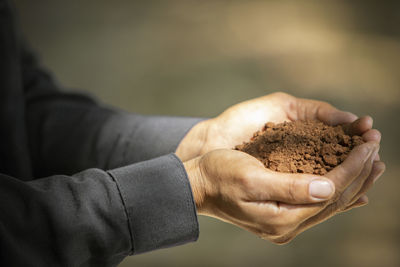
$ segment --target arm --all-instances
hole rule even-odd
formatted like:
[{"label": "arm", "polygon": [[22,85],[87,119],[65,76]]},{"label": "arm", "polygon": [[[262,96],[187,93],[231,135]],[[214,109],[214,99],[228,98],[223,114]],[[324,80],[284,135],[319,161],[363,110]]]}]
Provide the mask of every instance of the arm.
[{"label": "arm", "polygon": [[[28,266],[33,263],[42,266],[73,265],[106,266],[115,265],[125,256],[195,240],[199,234],[196,216],[196,205],[200,214],[211,216],[233,223],[275,243],[284,243],[309,227],[326,219],[347,207],[366,204],[357,200],[366,190],[364,181],[373,181],[380,174],[371,170],[373,160],[380,146],[375,142],[368,142],[351,153],[344,163],[329,173],[329,177],[301,174],[283,174],[269,171],[256,159],[244,153],[230,150],[216,150],[182,164],[176,156],[172,154],[105,172],[101,170],[91,169],[72,176],[54,176],[25,183],[4,175],[0,178],[0,230],[1,262],[5,266]],[[321,184],[313,188],[316,181]],[[192,186],[195,204],[191,194]]]},{"label": "arm", "polygon": [[198,228],[195,208],[191,194],[190,186],[182,164],[173,153],[165,156],[105,172],[98,169],[90,169],[71,176],[58,175],[26,182],[4,175],[0,175],[0,266],[115,266],[126,256],[196,240],[198,235]]},{"label": "arm", "polygon": [[41,177],[60,172],[70,174],[89,168],[95,167],[103,169],[114,168],[141,161],[174,152],[180,141],[194,124],[198,123],[202,119],[192,118],[152,116],[146,116],[125,112],[100,105],[87,96],[81,94],[61,92],[53,79],[39,64],[36,57],[25,47],[22,51],[22,60],[28,135],[35,176]]}]

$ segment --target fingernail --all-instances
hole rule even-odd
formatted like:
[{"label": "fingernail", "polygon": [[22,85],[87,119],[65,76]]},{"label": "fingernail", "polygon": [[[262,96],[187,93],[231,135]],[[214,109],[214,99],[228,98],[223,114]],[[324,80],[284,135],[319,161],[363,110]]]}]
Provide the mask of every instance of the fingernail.
[{"label": "fingernail", "polygon": [[309,192],[312,197],[320,199],[325,199],[329,198],[332,194],[334,189],[330,183],[324,180],[315,180],[311,182],[309,186]]}]

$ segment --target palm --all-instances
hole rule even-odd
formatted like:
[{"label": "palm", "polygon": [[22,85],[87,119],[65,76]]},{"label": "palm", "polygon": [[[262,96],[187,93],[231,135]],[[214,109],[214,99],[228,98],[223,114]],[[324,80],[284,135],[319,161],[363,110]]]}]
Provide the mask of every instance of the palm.
[{"label": "palm", "polygon": [[237,145],[249,140],[252,137],[253,133],[262,128],[266,122],[273,122],[277,123],[285,121],[289,119],[284,109],[278,104],[267,101],[257,99],[236,105],[227,110],[217,118],[218,122],[217,124],[218,129],[216,129],[213,139],[212,149],[221,148],[232,148]]},{"label": "palm", "polygon": [[207,147],[204,152],[219,148],[227,148],[229,149],[250,139],[254,133],[262,128],[266,122],[280,123],[285,121],[304,120],[316,119],[331,125],[342,123],[348,123],[354,121],[356,117],[352,114],[338,110],[330,105],[324,102],[298,98],[282,93],[276,93],[237,104],[233,106],[214,119],[209,135]]}]

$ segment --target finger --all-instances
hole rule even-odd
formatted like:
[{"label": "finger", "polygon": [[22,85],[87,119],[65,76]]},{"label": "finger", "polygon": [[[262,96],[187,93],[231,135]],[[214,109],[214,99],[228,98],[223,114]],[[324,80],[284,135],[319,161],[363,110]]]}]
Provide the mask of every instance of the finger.
[{"label": "finger", "polygon": [[[366,142],[371,141],[380,142],[381,140],[381,134],[378,130],[374,129],[370,129],[363,134],[362,135],[363,140]],[[380,157],[379,154],[377,154],[374,160],[376,161],[380,161]]]},{"label": "finger", "polygon": [[332,203],[328,205],[327,205],[322,209],[321,210],[314,213],[314,215],[310,216],[296,227],[293,231],[284,236],[281,237],[274,240],[274,242],[283,243],[281,244],[286,243],[293,239],[296,236],[310,228],[327,220],[337,214],[338,212],[336,208],[336,203]]},{"label": "finger", "polygon": [[359,193],[361,189],[367,181],[370,176],[373,167],[374,161],[374,159],[378,152],[379,147],[376,147],[365,164],[365,165],[359,176],[346,188],[337,201],[337,208],[341,210],[346,208],[346,207],[350,205],[354,197]]},{"label": "finger", "polygon": [[318,111],[317,115],[317,119],[329,125],[335,126],[341,124],[350,123],[357,119],[358,117],[354,114],[353,113],[339,110],[332,106],[328,104],[329,105],[321,105],[320,109]]},{"label": "finger", "polygon": [[326,174],[325,176],[329,178],[334,182],[336,189],[336,194],[338,195],[344,191],[346,187],[352,183],[360,174],[362,171],[366,162],[373,152],[380,145],[375,142],[368,142],[361,145],[355,147],[348,155],[345,161]]},{"label": "finger", "polygon": [[[295,229],[283,236],[277,237],[272,239],[274,242],[282,244],[286,243],[293,239],[296,236],[310,228],[327,220],[332,217],[340,211],[335,208],[335,202],[329,205],[319,213],[311,217],[304,221],[300,224]],[[366,205],[368,204],[368,197],[364,195],[359,199],[352,205],[346,208],[347,209],[340,212],[348,211],[348,210]]]},{"label": "finger", "polygon": [[381,140],[381,134],[378,130],[374,129],[369,129],[371,130],[368,130],[362,134],[362,137],[365,142],[371,141],[380,142]]},{"label": "finger", "polygon": [[303,222],[321,211],[325,208],[326,204],[322,203],[306,204],[289,204],[273,201],[267,201],[265,202],[244,202],[242,210],[246,217],[255,225],[265,225],[266,221],[270,227],[269,232],[269,236],[278,236],[282,233],[287,233],[292,231],[296,228]]},{"label": "finger", "polygon": [[321,202],[331,198],[335,191],[335,187],[332,181],[327,178],[319,176],[303,174],[280,173],[264,169],[264,174],[253,178],[254,185],[252,189],[253,193],[250,193],[251,201],[277,201],[292,204],[304,204]]},{"label": "finger", "polygon": [[372,117],[368,116],[364,116],[349,124],[350,123],[343,125],[344,130],[346,133],[347,134],[351,136],[356,135],[361,135],[372,128],[373,122],[373,121]]},{"label": "finger", "polygon": [[379,161],[375,161],[373,164],[371,172],[369,176],[365,182],[362,187],[359,191],[353,198],[350,203],[350,205],[356,202],[360,197],[366,193],[379,178],[383,173],[384,172],[386,167],[384,163]]},{"label": "finger", "polygon": [[358,199],[351,205],[347,207],[342,211],[345,212],[346,212],[354,208],[356,208],[364,206],[368,204],[369,202],[368,197],[364,195],[362,196]]},{"label": "finger", "polygon": [[354,121],[358,118],[355,114],[339,110],[328,103],[320,101],[305,99],[297,99],[296,106],[296,110],[297,116],[296,120],[319,120],[325,123],[330,125],[334,125],[350,123]]},{"label": "finger", "polygon": [[[372,141],[379,142],[381,141],[381,134],[378,130],[374,129],[370,129],[363,134],[362,135],[363,140],[366,142]],[[376,161],[380,161],[380,158],[379,154],[377,154],[374,160]]]},{"label": "finger", "polygon": [[335,202],[324,207],[319,209],[315,207],[314,208],[310,208],[305,212],[300,215],[303,215],[307,213],[312,216],[305,217],[307,218],[301,222],[295,229],[283,236],[278,237],[273,239],[273,242],[277,243],[282,244],[288,243],[291,240],[296,236],[308,229],[328,219],[333,216],[337,213],[335,210]]}]

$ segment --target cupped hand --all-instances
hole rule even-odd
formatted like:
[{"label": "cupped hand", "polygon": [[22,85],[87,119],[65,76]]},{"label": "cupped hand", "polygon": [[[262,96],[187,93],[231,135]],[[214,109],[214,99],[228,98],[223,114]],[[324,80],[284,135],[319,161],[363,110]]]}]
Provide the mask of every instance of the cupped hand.
[{"label": "cupped hand", "polygon": [[314,207],[315,203],[325,202],[335,196],[335,185],[330,179],[316,175],[302,174],[292,174],[278,173],[265,168],[263,164],[255,158],[245,153],[238,151],[224,149],[213,151],[184,163],[192,188],[198,214],[210,216],[236,225],[271,240],[278,237],[283,233],[287,234],[294,230],[302,222],[314,215],[307,211],[307,205]]},{"label": "cupped hand", "polygon": [[355,148],[344,162],[323,177],[318,175],[279,173],[266,169],[261,162],[246,153],[230,150],[216,150],[184,163],[192,186],[194,197],[199,214],[215,217],[243,228],[263,238],[278,244],[286,243],[305,230],[350,207],[364,204],[359,199],[373,182],[377,174],[384,169],[374,170],[373,163],[379,149],[379,144],[373,140]]},{"label": "cupped hand", "polygon": [[[181,142],[177,149],[176,153],[184,161],[199,156],[216,149],[231,149],[237,145],[250,140],[254,132],[259,130],[268,122],[280,123],[285,121],[306,120],[318,120],[326,123],[330,125],[344,124],[348,124],[349,132],[356,133],[363,135],[372,128],[372,118],[366,117],[357,120],[357,116],[351,113],[339,110],[325,102],[313,100],[298,98],[285,93],[274,93],[269,95],[243,102],[232,106],[216,117],[199,123],[193,127]],[[380,133],[375,130],[370,136],[379,142]]]}]

